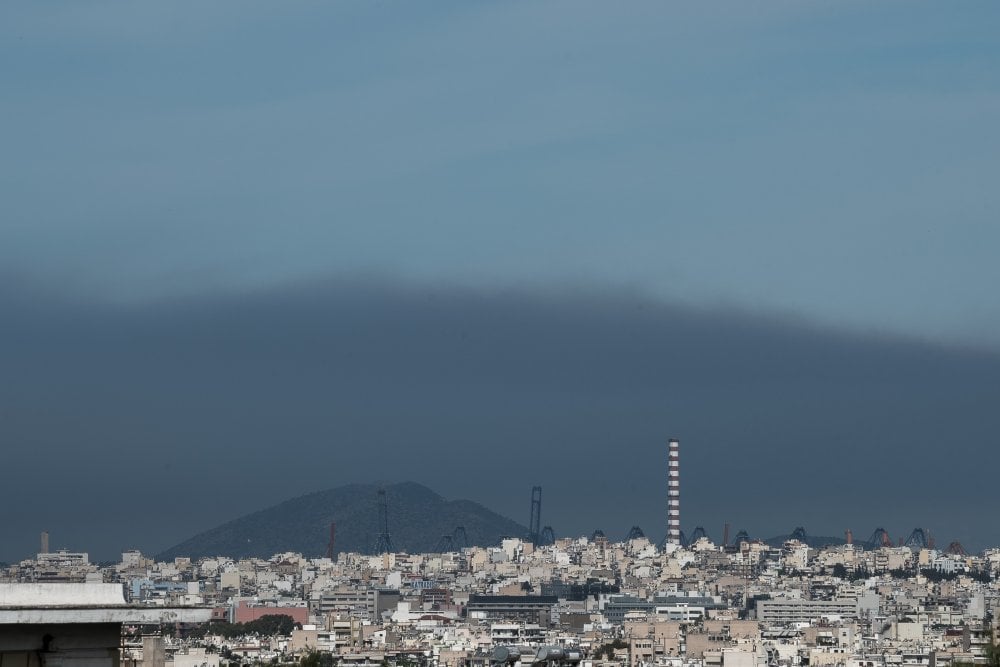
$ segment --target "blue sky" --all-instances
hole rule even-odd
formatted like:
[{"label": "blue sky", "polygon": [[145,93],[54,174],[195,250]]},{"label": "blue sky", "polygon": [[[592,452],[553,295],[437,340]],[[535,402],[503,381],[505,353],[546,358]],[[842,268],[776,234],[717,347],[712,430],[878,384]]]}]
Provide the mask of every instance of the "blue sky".
[{"label": "blue sky", "polygon": [[803,316],[830,325],[989,345],[1000,343],[1000,308],[989,287],[1000,282],[998,204],[1000,90],[996,3],[670,3],[522,2],[498,3],[84,3],[4,3],[0,25],[4,215],[0,227],[0,267],[49,289],[128,301],[247,288],[341,274],[374,274],[411,282],[538,288],[570,285],[628,287],[671,301],[730,305]]}]

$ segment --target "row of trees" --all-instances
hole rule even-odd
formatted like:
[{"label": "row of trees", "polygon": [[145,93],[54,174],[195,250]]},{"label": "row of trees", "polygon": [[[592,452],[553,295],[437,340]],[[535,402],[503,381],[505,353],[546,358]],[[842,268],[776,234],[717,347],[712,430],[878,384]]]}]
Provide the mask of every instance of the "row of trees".
[{"label": "row of trees", "polygon": [[[945,580],[953,580],[961,576],[967,576],[975,580],[988,583],[992,580],[991,572],[974,570],[965,572],[945,572],[931,568],[923,568],[918,571],[933,583]],[[831,574],[836,577],[853,581],[863,580],[873,576],[872,572],[865,568],[860,568],[850,571],[842,564],[838,563],[832,567]],[[917,569],[897,568],[886,572],[892,577],[898,579],[907,579],[917,574]]]},{"label": "row of trees", "polygon": [[280,635],[285,636],[290,635],[297,625],[293,618],[285,614],[264,615],[258,619],[244,623],[215,622],[202,625],[192,629],[187,635],[191,637],[200,638],[210,634],[218,635],[228,638],[251,635],[268,636]]}]

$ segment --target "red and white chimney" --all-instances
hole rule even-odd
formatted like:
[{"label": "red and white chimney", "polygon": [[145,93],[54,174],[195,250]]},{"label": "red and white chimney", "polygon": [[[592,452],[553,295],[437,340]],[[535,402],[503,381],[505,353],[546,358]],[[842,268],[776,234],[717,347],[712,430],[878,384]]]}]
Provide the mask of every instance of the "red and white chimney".
[{"label": "red and white chimney", "polygon": [[668,526],[667,537],[667,543],[681,546],[680,508],[680,479],[679,456],[679,441],[672,437],[668,442],[668,496],[667,519]]}]

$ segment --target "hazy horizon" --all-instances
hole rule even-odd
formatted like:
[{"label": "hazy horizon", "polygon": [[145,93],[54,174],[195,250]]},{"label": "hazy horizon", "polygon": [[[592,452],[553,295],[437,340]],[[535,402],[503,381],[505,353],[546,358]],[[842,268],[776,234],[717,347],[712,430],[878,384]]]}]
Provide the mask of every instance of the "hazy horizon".
[{"label": "hazy horizon", "polygon": [[731,525],[757,535],[782,534],[801,524],[812,534],[867,536],[877,525],[906,534],[916,525],[975,549],[1000,540],[989,523],[1000,403],[999,246],[1000,174],[1000,4],[975,1],[957,7],[933,2],[710,4],[636,1],[627,8],[589,0],[491,3],[170,2],[11,2],[0,5],[2,219],[0,223],[0,445],[7,482],[0,487],[0,560],[31,555],[43,528],[60,545],[108,557],[133,546],[153,553],[206,528],[297,494],[356,480],[411,479],[524,522],[532,484],[546,488],[546,515],[560,534],[656,527],[664,510],[663,441],[677,435],[684,445],[684,528]]},{"label": "hazy horizon", "polygon": [[[447,498],[469,498],[523,524],[532,484],[545,487],[545,516],[560,534],[617,533],[637,523],[653,535],[664,521],[666,437],[682,440],[684,530],[703,524],[717,539],[724,521],[764,538],[804,526],[811,535],[841,535],[849,526],[861,540],[879,525],[895,534],[920,526],[976,549],[1000,541],[1000,532],[979,522],[990,469],[1000,455],[988,444],[1000,425],[1000,415],[990,408],[1000,377],[1000,356],[993,352],[820,327],[801,319],[665,303],[628,290],[499,291],[396,283],[355,276],[238,293],[128,305],[51,298],[22,286],[0,294],[8,325],[0,334],[7,383],[1,392],[8,465],[28,472],[0,488],[6,531],[1,557],[9,560],[33,552],[40,529],[50,530],[53,547],[67,546],[110,557],[128,547],[154,553],[219,523],[306,492],[374,479],[421,482]],[[942,466],[954,461],[977,461],[954,476],[940,476]],[[54,490],[24,504],[41,479]]]}]

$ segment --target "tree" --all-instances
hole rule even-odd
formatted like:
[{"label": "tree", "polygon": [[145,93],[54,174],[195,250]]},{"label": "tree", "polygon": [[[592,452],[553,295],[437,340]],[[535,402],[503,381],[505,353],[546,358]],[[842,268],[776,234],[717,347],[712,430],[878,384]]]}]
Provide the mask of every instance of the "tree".
[{"label": "tree", "polygon": [[295,621],[291,616],[284,614],[268,614],[247,623],[243,625],[246,634],[256,633],[263,636],[290,635],[295,626]]},{"label": "tree", "polygon": [[296,624],[293,618],[285,614],[268,614],[247,623],[230,623],[222,621],[218,621],[195,628],[189,632],[187,636],[199,638],[211,633],[220,635],[226,638],[230,638],[253,634],[263,636],[290,635]]},{"label": "tree", "polygon": [[992,629],[989,629],[984,633],[987,640],[987,644],[985,650],[985,654],[989,667],[1000,667],[1000,647],[997,646]]},{"label": "tree", "polygon": [[311,651],[301,658],[299,662],[300,667],[333,667],[336,663],[334,657],[331,653],[315,651]]},{"label": "tree", "polygon": [[605,656],[607,660],[613,659],[615,650],[626,648],[628,647],[628,643],[621,639],[614,639],[612,642],[604,644],[597,648],[594,655],[597,657]]}]

